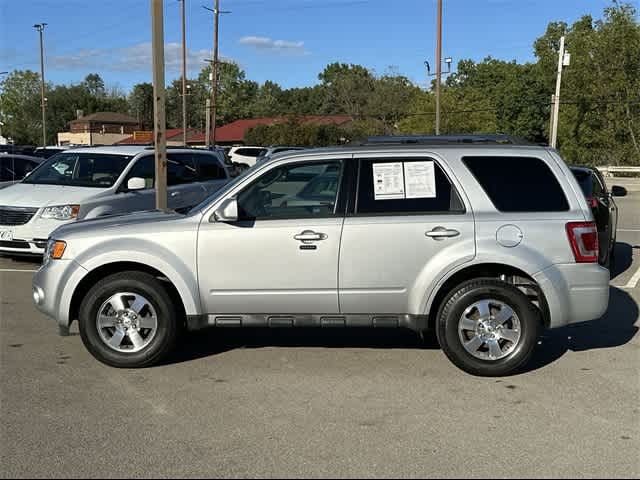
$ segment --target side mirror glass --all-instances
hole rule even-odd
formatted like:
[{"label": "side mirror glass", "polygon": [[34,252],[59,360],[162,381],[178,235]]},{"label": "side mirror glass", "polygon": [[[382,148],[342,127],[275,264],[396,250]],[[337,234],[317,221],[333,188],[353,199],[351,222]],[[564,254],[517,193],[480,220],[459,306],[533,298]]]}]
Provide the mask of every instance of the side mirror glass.
[{"label": "side mirror glass", "polygon": [[146,189],[146,182],[143,178],[137,177],[133,177],[128,180],[127,185],[127,189],[130,191],[141,190]]},{"label": "side mirror glass", "polygon": [[614,197],[623,197],[627,195],[627,189],[621,186],[617,186],[613,185],[611,189],[611,195]]},{"label": "side mirror glass", "polygon": [[220,222],[234,222],[238,221],[238,208],[237,199],[233,197],[224,200],[220,206],[214,213],[214,217],[215,221]]}]

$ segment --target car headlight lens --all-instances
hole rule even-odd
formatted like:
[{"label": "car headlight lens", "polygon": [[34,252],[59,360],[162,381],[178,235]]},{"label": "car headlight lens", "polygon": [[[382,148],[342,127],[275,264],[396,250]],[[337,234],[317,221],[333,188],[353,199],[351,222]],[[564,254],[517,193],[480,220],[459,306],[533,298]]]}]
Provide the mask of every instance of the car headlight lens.
[{"label": "car headlight lens", "polygon": [[47,244],[44,257],[45,265],[49,259],[61,259],[63,256],[67,246],[66,242],[57,240],[50,239]]},{"label": "car headlight lens", "polygon": [[41,214],[41,218],[47,219],[64,220],[71,220],[77,218],[80,209],[80,205],[63,205],[61,206],[56,206],[46,207]]}]

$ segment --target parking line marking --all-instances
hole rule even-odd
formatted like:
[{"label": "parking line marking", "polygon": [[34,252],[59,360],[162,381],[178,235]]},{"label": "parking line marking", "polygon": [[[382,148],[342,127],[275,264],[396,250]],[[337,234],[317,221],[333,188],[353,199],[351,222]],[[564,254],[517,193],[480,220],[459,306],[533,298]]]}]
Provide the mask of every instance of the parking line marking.
[{"label": "parking line marking", "polygon": [[33,273],[37,272],[37,270],[33,270],[17,269],[0,269],[0,272],[28,272]]},{"label": "parking line marking", "polygon": [[640,268],[638,268],[638,269],[626,285],[620,288],[627,289],[631,289],[635,288],[640,280]]},{"label": "parking line marking", "polygon": [[617,229],[617,232],[640,232],[640,229]]}]

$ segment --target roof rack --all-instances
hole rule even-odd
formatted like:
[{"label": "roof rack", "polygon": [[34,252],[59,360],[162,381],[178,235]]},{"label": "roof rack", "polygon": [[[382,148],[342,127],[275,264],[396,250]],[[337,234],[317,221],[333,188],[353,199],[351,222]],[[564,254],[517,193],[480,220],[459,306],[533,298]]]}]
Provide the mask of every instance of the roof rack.
[{"label": "roof rack", "polygon": [[535,144],[523,138],[504,134],[460,134],[458,135],[394,135],[372,136],[360,144],[361,146],[372,145],[387,145],[410,144],[433,145],[458,144],[486,144],[509,145],[523,145],[530,146]]}]

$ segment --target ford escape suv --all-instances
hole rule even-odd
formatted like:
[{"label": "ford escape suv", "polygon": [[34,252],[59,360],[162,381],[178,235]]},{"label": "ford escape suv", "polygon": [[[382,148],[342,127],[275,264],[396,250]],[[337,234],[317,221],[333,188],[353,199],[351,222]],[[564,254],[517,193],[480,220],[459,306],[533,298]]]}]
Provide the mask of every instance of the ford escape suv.
[{"label": "ford escape suv", "polygon": [[506,145],[417,145],[366,146],[289,152],[277,155],[232,181],[186,214],[159,211],[78,222],[56,229],[49,240],[44,263],[33,279],[33,298],[39,310],[56,319],[62,335],[76,319],[86,348],[100,361],[116,367],[145,367],[156,363],[171,351],[181,329],[196,330],[207,327],[324,327],[338,330],[343,327],[408,328],[416,331],[435,330],[442,349],[454,364],[471,374],[491,376],[510,374],[525,364],[533,352],[540,330],[599,318],[608,307],[609,271],[598,264],[598,236],[592,213],[572,173],[553,148]]}]

